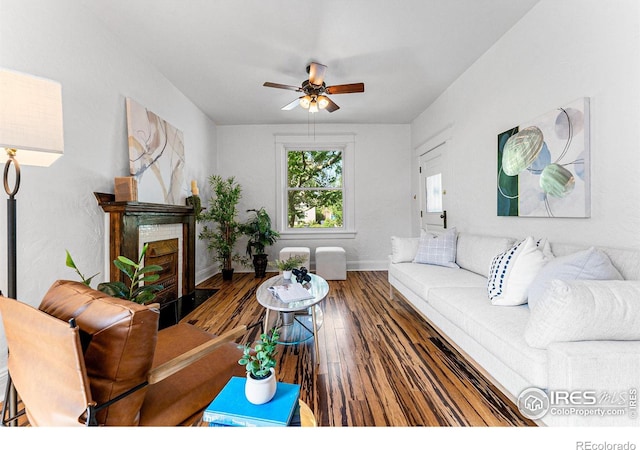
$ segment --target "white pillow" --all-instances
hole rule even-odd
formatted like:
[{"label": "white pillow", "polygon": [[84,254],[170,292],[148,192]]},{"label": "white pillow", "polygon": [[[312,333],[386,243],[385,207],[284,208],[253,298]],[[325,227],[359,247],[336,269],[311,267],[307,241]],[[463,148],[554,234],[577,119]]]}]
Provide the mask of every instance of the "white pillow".
[{"label": "white pillow", "polygon": [[551,280],[558,279],[567,281],[576,280],[622,280],[623,278],[619,271],[614,267],[609,258],[603,251],[591,246],[590,248],[585,250],[576,252],[565,256],[557,257],[552,260],[541,269],[529,288],[528,295],[528,303],[530,308],[534,308],[538,304],[542,297]]},{"label": "white pillow", "polygon": [[460,268],[455,262],[456,256],[456,249],[457,237],[456,228],[454,227],[437,236],[426,233],[421,236],[417,252],[413,262],[418,263],[438,265],[453,268]]},{"label": "white pillow", "polygon": [[420,238],[405,238],[393,236],[391,238],[392,252],[391,259],[391,263],[412,262],[416,255],[418,248]]},{"label": "white pillow", "polygon": [[552,257],[548,242],[541,240],[536,241],[533,237],[528,237],[508,250],[495,256],[491,264],[487,286],[489,297],[493,305],[504,306],[513,306],[527,303],[527,292],[531,283],[542,268]]},{"label": "white pillow", "polygon": [[525,340],[530,346],[543,349],[553,342],[563,342],[597,340],[640,340],[640,281],[608,280],[579,280],[573,281],[553,280],[536,307],[532,309],[524,334]]}]

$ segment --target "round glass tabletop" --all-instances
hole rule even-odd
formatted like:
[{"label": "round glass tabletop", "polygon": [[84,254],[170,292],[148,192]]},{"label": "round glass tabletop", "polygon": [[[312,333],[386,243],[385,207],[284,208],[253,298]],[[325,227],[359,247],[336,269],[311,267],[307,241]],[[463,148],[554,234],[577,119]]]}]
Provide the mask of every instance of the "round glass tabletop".
[{"label": "round glass tabletop", "polygon": [[[311,281],[303,285],[313,297],[309,299],[299,301],[285,302],[279,299],[269,288],[275,286],[295,283],[295,281],[286,280],[280,275],[268,279],[259,286],[256,295],[259,303],[267,309],[264,326],[266,331],[277,324],[280,326],[280,336],[279,343],[287,345],[301,343],[314,336],[314,327],[316,331],[323,323],[323,313],[319,303],[328,295],[329,287],[327,281],[314,274],[310,274]],[[274,320],[269,320],[269,311],[276,311],[280,313],[272,315]],[[313,321],[315,317],[315,328]]]}]

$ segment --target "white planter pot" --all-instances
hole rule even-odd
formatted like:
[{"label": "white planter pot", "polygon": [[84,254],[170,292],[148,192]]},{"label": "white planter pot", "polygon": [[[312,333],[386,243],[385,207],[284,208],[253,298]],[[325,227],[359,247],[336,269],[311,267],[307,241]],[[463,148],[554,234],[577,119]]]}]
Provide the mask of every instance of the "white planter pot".
[{"label": "white planter pot", "polygon": [[246,376],[245,393],[246,398],[249,402],[258,405],[269,402],[275,395],[277,386],[277,382],[274,369],[272,367],[270,376],[264,379],[260,380],[253,379],[248,372]]},{"label": "white planter pot", "polygon": [[283,279],[288,280],[290,280],[292,275],[292,271],[288,270],[284,270],[286,271],[283,271]]}]

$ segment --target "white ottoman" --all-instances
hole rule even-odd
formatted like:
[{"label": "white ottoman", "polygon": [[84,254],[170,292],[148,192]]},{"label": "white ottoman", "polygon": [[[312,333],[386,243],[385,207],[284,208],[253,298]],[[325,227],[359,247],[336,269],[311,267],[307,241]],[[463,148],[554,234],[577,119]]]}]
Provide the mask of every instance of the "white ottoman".
[{"label": "white ottoman", "polygon": [[279,255],[279,260],[283,261],[289,259],[290,257],[297,256],[304,258],[304,261],[301,265],[301,267],[306,267],[310,272],[310,248],[306,247],[285,247],[280,250]]},{"label": "white ottoman", "polygon": [[315,251],[315,274],[327,280],[346,280],[346,251],[341,247],[317,247]]}]

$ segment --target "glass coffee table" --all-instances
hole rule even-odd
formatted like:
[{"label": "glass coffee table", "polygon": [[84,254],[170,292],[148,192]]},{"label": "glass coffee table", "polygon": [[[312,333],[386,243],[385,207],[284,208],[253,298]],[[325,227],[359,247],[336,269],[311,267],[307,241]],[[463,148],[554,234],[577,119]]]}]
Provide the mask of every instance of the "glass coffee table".
[{"label": "glass coffee table", "polygon": [[[320,304],[328,294],[329,288],[327,281],[314,274],[309,274],[312,280],[304,284],[314,298],[300,301],[283,302],[271,292],[268,288],[272,286],[288,284],[296,281],[284,280],[282,275],[272,277],[263,282],[258,288],[256,294],[259,303],[266,308],[263,324],[265,332],[275,325],[280,325],[280,338],[279,343],[287,345],[296,344],[303,342],[313,337],[315,346],[316,360],[319,361],[319,350],[317,336],[317,330],[322,325],[323,315]],[[279,313],[272,325],[269,321],[270,311],[275,311]]]}]

